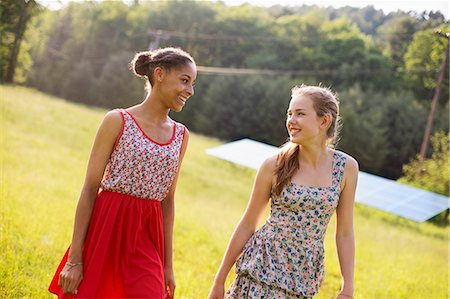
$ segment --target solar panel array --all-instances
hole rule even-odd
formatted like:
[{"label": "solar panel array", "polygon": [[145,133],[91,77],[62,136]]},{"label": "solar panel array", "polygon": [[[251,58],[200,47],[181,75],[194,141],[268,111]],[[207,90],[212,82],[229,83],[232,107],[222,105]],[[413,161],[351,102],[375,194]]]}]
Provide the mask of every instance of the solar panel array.
[{"label": "solar panel array", "polygon": [[[356,201],[371,207],[375,208],[403,217],[419,222],[425,221],[449,208],[449,197],[441,195],[417,188],[405,185],[398,182],[364,172],[359,172],[358,184],[356,192]],[[209,155],[254,169],[258,169],[259,167],[266,158],[277,153],[279,148],[249,139],[243,139],[229,143],[207,150]]]}]

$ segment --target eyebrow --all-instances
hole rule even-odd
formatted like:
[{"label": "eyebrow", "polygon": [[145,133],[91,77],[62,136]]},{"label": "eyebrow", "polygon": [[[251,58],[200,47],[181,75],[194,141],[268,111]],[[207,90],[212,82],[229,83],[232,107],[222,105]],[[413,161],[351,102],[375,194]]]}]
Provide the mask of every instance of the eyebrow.
[{"label": "eyebrow", "polygon": [[[181,76],[185,76],[189,78],[190,81],[192,78],[190,75],[186,74],[181,74]],[[193,83],[197,82],[195,81],[197,80],[193,80]]]},{"label": "eyebrow", "polygon": [[[293,110],[295,112],[300,111],[306,111],[306,109],[301,108]],[[287,112],[293,111],[291,110],[289,110],[288,108]]]}]

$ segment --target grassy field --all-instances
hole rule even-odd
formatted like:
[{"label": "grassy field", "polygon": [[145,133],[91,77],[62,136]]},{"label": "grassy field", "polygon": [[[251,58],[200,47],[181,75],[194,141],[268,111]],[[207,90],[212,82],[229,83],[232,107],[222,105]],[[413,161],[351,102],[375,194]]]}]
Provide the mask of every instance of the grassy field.
[{"label": "grassy field", "polygon": [[[0,218],[0,298],[52,298],[46,289],[59,261],[70,242],[75,207],[82,183],[88,156],[95,132],[106,111],[78,105],[26,88],[1,85],[0,90],[1,117],[0,121],[1,135],[0,159],[1,163]],[[251,188],[255,172],[206,155],[204,150],[222,143],[217,140],[192,134],[178,186],[174,243],[175,272],[177,281],[177,298],[206,298],[210,286],[229,238],[246,205]],[[355,212],[356,253],[355,298],[447,298],[449,293],[448,280],[448,229],[435,226],[429,223],[420,224],[357,204]],[[334,217],[326,238],[326,262],[327,272],[324,284],[316,298],[334,298],[340,286],[340,276],[334,241]],[[228,283],[234,278],[230,275]]]}]

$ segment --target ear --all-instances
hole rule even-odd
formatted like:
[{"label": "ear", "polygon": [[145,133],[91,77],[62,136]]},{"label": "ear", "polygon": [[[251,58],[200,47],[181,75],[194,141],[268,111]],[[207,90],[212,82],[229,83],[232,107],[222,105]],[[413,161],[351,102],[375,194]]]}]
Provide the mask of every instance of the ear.
[{"label": "ear", "polygon": [[332,120],[332,115],[329,113],[327,113],[321,117],[321,121],[320,128],[326,130],[330,127]]},{"label": "ear", "polygon": [[164,78],[165,74],[165,70],[164,69],[160,67],[156,67],[153,72],[154,77],[153,77],[156,83],[157,82],[161,82]]}]

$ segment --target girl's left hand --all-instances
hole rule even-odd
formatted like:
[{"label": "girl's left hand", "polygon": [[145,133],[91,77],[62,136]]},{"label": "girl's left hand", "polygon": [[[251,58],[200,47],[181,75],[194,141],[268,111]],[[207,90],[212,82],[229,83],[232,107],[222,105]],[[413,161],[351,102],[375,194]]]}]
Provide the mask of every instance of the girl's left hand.
[{"label": "girl's left hand", "polygon": [[176,286],[175,281],[173,270],[174,269],[164,269],[164,274],[165,284],[164,282],[165,290],[165,298],[168,298],[173,299]]},{"label": "girl's left hand", "polygon": [[341,292],[340,292],[336,298],[337,299],[352,299],[354,298],[353,295],[348,294]]}]

